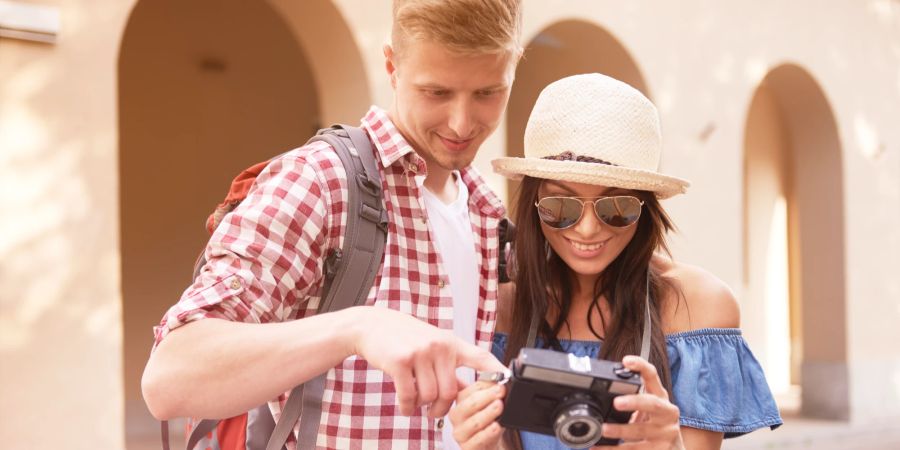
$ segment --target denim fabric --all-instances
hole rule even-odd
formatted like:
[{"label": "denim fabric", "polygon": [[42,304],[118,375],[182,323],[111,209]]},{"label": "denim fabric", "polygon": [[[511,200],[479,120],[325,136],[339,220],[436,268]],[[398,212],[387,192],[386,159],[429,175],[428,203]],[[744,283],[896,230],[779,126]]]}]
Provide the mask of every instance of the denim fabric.
[{"label": "denim fabric", "polygon": [[[680,422],[682,426],[724,433],[726,438],[736,437],[763,427],[774,429],[781,425],[782,421],[760,365],[744,340],[739,329],[708,328],[667,335],[667,350],[672,378],[672,391],[674,403],[679,407],[681,415]],[[566,449],[552,436],[522,432],[524,450]],[[577,356],[598,357],[601,342],[596,341],[584,341],[562,340],[561,344],[564,350]],[[502,333],[495,333],[491,352],[501,360],[509,337]],[[543,346],[543,342],[538,338],[537,347]]]}]

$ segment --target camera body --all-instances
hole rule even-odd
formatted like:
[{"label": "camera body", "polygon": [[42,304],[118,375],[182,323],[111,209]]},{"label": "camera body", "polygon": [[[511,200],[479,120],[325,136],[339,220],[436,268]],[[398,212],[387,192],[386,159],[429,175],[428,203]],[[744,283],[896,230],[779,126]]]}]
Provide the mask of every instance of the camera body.
[{"label": "camera body", "polygon": [[612,406],[613,399],[619,395],[636,394],[641,390],[641,380],[639,374],[629,371],[620,363],[577,356],[547,349],[523,348],[511,364],[504,409],[498,422],[505,427],[556,436],[563,444],[573,448],[588,448],[594,445],[619,445],[619,439],[601,438],[601,426],[603,422],[618,423],[628,423],[631,411],[619,411]]}]

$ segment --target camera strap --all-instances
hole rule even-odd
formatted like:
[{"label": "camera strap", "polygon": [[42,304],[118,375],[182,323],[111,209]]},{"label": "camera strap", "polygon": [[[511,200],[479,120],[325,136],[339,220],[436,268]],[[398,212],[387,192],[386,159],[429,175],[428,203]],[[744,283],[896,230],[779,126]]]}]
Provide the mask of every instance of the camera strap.
[{"label": "camera strap", "polygon": [[640,357],[645,360],[649,361],[649,356],[651,340],[651,325],[649,293],[650,287],[649,288],[650,270],[648,266],[645,289],[645,308],[644,325],[641,342]]},{"label": "camera strap", "polygon": [[[645,303],[644,326],[641,340],[640,355],[641,358],[649,361],[649,356],[651,340],[651,333],[652,329],[651,324],[649,300],[649,288],[650,270],[648,266],[645,289]],[[528,336],[525,347],[534,347],[536,341],[538,325],[541,320],[537,314],[533,314],[531,319]]]}]

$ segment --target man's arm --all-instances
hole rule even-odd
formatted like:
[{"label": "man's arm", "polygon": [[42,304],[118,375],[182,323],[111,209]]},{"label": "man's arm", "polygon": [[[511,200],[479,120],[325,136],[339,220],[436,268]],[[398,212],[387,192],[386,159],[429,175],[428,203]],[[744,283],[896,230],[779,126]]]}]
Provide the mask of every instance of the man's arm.
[{"label": "man's arm", "polygon": [[162,420],[185,416],[208,418],[226,418],[247,411],[310,379],[332,367],[351,354],[352,346],[347,331],[352,312],[342,311],[284,323],[256,324],[237,323],[219,319],[205,319],[190,323],[172,331],[159,345],[151,355],[142,377],[142,392],[149,409],[156,418]]},{"label": "man's arm", "polygon": [[466,366],[479,370],[496,371],[504,368],[488,351],[464,342],[449,331],[439,329],[404,313],[383,308],[362,306],[283,323],[261,324],[236,323],[217,319],[202,319],[173,330],[159,345],[151,356],[143,374],[142,387],[144,398],[152,414],[162,420],[184,416],[208,418],[231,417],[255,407],[332,368],[351,355],[360,355],[376,368],[383,370],[394,379],[401,414],[411,415],[417,406],[430,405],[429,414],[433,417],[443,416],[456,396],[458,387],[454,372],[457,366]]}]

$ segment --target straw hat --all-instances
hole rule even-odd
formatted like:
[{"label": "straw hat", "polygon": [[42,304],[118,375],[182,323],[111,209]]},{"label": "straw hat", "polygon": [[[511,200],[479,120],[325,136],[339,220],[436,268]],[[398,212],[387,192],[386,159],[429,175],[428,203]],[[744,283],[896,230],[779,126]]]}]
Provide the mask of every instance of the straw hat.
[{"label": "straw hat", "polygon": [[661,137],[658,114],[653,104],[637,90],[622,82],[601,74],[595,73],[571,76],[551,83],[540,94],[529,118],[524,135],[524,158],[508,157],[494,159],[491,164],[497,173],[517,180],[524,175],[533,177],[655,192],[658,198],[667,198],[686,191],[689,181],[658,173],[661,150]]}]

